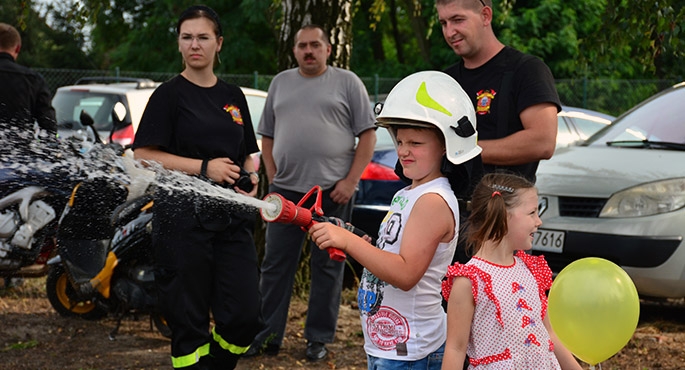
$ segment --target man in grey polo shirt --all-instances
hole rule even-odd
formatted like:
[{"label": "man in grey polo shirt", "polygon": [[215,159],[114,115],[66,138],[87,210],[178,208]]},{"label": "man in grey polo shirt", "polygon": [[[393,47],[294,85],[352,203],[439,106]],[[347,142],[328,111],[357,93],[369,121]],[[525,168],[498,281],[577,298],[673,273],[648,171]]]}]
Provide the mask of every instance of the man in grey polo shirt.
[{"label": "man in grey polo shirt", "polygon": [[[262,160],[270,184],[269,191],[278,193],[296,204],[315,184],[324,188],[323,201],[323,214],[349,221],[354,193],[362,172],[371,159],[376,141],[374,119],[366,90],[360,79],[350,71],[326,65],[331,48],[327,33],[319,26],[308,25],[298,31],[293,51],[299,67],[280,72],[272,81],[258,130],[262,137]],[[285,331],[293,283],[305,234],[298,226],[270,222],[267,226],[265,256],[261,266],[260,292],[262,296],[262,313],[266,328],[257,336],[247,356],[263,353],[278,354]],[[311,288],[304,334],[307,341],[306,357],[312,361],[322,360],[327,354],[326,344],[334,341],[341,295],[344,263],[331,260],[327,253],[310,244],[311,256]]]}]

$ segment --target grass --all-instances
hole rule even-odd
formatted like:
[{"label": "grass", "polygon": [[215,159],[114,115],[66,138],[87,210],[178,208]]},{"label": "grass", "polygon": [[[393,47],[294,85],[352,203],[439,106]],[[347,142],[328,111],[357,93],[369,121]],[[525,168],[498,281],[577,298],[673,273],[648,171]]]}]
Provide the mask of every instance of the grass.
[{"label": "grass", "polygon": [[15,343],[10,344],[3,349],[2,351],[4,352],[12,350],[21,350],[35,347],[40,343],[36,340],[30,340],[26,342],[24,342],[20,341]]}]

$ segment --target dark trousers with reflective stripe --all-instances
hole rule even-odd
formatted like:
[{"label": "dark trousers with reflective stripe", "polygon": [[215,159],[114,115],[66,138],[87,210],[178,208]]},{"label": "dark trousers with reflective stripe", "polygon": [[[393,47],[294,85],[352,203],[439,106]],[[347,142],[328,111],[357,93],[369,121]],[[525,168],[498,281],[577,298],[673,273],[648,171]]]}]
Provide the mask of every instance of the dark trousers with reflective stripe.
[{"label": "dark trousers with reflective stripe", "polygon": [[[256,214],[231,210],[239,206],[227,204],[216,205],[201,198],[183,199],[178,196],[171,198],[166,194],[166,198],[156,197],[153,224],[156,265],[155,279],[159,290],[160,307],[173,333],[171,346],[172,362],[175,367],[191,369],[231,369],[235,367],[239,355],[245,352],[262,326],[259,314],[258,271],[256,250],[252,236]],[[210,333],[210,309],[215,323],[214,334]]]}]

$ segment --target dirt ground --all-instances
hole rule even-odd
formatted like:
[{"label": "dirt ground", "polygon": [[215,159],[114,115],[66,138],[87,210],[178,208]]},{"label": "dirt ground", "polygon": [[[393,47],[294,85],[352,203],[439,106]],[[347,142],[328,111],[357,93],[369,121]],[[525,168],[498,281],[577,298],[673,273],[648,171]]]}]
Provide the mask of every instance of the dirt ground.
[{"label": "dirt ground", "polygon": [[[163,337],[153,329],[147,317],[130,318],[123,321],[118,335],[114,341],[108,339],[108,334],[115,324],[113,320],[89,321],[60,317],[51,307],[44,293],[44,279],[27,279],[21,287],[6,289],[0,287],[0,369],[15,370],[69,369],[80,370],[123,369],[170,369],[169,350],[169,340]],[[329,346],[330,354],[324,362],[308,363],[304,356],[303,324],[306,313],[306,306],[303,300],[296,300],[292,303],[286,338],[279,356],[264,356],[242,359],[238,366],[238,370],[336,369],[357,370],[366,369],[358,312],[354,304],[354,291],[346,291],[338,325],[338,330],[335,343]],[[602,369],[685,369],[685,302],[679,301],[664,304],[642,303],[639,326],[630,342],[615,356],[600,364]]]}]

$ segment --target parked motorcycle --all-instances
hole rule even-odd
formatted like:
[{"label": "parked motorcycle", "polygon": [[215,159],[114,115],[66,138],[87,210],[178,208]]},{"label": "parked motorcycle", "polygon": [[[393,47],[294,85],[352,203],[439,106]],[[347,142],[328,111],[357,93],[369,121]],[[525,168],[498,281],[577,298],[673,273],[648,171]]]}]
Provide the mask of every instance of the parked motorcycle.
[{"label": "parked motorcycle", "polygon": [[[17,278],[44,276],[47,272],[46,261],[55,255],[56,249],[55,237],[58,223],[56,217],[67,201],[78,170],[59,162],[69,162],[62,155],[82,156],[90,150],[95,143],[78,137],[60,142],[52,138],[54,141],[34,138],[30,144],[11,142],[3,144],[8,147],[16,149],[16,153],[3,153],[0,169],[0,194],[7,194],[0,198],[0,278],[4,279],[7,287],[11,280]],[[85,111],[81,117],[83,125],[92,127],[92,118]],[[14,127],[5,130],[16,130]]]},{"label": "parked motorcycle", "polygon": [[46,285],[48,299],[53,308],[63,316],[96,320],[111,314],[117,319],[116,326],[110,333],[110,338],[114,339],[124,317],[132,315],[149,315],[152,323],[164,337],[171,337],[171,331],[157,308],[153,268],[153,255],[151,233],[153,180],[154,174],[150,171],[137,167],[132,161],[121,157],[130,181],[125,186],[107,178],[94,178],[83,181],[75,186],[60,218],[57,234],[57,256],[50,260]]},{"label": "parked motorcycle", "polygon": [[[47,187],[30,185],[13,191],[0,200],[0,276],[8,282],[11,278],[36,277],[44,276],[47,271],[46,261],[55,254],[55,236],[57,224],[55,217],[56,213],[55,209],[64,204],[66,195],[58,189],[51,189]],[[8,173],[1,176],[3,182],[9,178]]]},{"label": "parked motorcycle", "polygon": [[[152,201],[152,194],[148,193],[140,197],[125,202],[113,210],[111,220],[111,239],[105,239],[109,227],[96,217],[89,220],[89,235],[84,235],[81,226],[85,220],[77,215],[84,210],[75,203],[70,204],[61,221],[58,236],[58,256],[49,262],[49,269],[46,284],[48,299],[54,309],[63,316],[73,316],[94,320],[112,314],[117,320],[116,327],[109,333],[112,339],[116,336],[123,318],[129,315],[149,314],[152,323],[163,336],[170,337],[171,332],[161,314],[157,309],[152,258],[153,254],[151,237]],[[114,191],[111,200],[113,205],[115,199],[126,195]],[[76,189],[76,198],[79,191],[88,191],[88,189]],[[90,211],[86,210],[85,215],[94,215]]]}]

